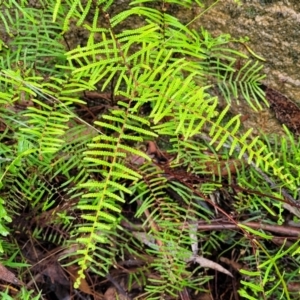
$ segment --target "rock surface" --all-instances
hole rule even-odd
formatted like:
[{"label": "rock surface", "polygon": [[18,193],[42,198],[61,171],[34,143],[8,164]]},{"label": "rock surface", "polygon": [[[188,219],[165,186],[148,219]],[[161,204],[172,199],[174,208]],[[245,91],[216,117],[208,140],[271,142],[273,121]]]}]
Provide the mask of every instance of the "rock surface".
[{"label": "rock surface", "polygon": [[[267,75],[265,84],[279,91],[287,96],[292,100],[300,104],[300,0],[287,0],[283,1],[273,0],[241,0],[241,5],[236,4],[233,0],[221,0],[216,5],[193,24],[194,27],[203,26],[215,35],[222,33],[230,33],[232,37],[237,38],[248,36],[251,40],[247,43],[254,52],[266,60],[264,64],[264,71]],[[206,7],[214,3],[214,1],[209,0],[205,1]],[[199,8],[197,13],[202,12]]]}]

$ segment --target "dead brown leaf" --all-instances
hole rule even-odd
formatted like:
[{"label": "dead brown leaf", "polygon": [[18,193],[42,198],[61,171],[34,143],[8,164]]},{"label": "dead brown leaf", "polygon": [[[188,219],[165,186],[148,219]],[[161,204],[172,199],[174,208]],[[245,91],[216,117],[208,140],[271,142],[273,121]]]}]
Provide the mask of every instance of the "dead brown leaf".
[{"label": "dead brown leaf", "polygon": [[[85,279],[81,279],[80,284],[78,289],[83,292],[90,295],[94,295],[93,294],[92,290],[91,290],[89,285]],[[75,265],[67,267],[67,272],[69,273],[71,280],[73,283],[77,280],[78,276],[78,269]]]},{"label": "dead brown leaf", "polygon": [[18,285],[24,285],[15,275],[15,274],[10,271],[4,266],[0,263],[0,279],[7,282]]}]

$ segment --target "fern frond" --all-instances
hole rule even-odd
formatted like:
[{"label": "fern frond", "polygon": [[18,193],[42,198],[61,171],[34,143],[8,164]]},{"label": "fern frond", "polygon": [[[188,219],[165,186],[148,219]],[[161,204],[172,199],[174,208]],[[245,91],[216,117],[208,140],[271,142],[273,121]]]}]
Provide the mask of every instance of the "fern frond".
[{"label": "fern frond", "polygon": [[[149,216],[145,222],[150,223],[155,222],[156,226],[151,228],[153,229],[147,234],[137,232],[133,234],[136,238],[149,247],[149,253],[156,258],[150,265],[161,275],[158,279],[154,281],[150,280],[147,290],[152,296],[161,290],[157,288],[157,284],[171,295],[178,293],[185,286],[194,286],[195,282],[191,275],[186,269],[186,264],[188,260],[192,255],[191,245],[192,245],[190,228],[188,225],[184,230],[180,224],[187,224],[194,222],[197,218],[195,214],[203,215],[208,212],[203,208],[200,200],[192,194],[189,188],[185,187],[179,183],[168,182],[164,176],[153,176],[160,173],[153,165],[147,165],[140,169],[143,175],[143,179],[134,187],[138,189],[138,196],[132,201],[138,201],[139,207],[136,216],[141,217],[144,215]],[[182,203],[171,198],[166,193],[167,188],[172,188],[177,197],[181,198]],[[170,273],[170,269],[174,270],[172,266],[176,265],[176,271]],[[185,203],[189,209],[187,210],[181,206]],[[164,231],[158,231],[154,228],[164,228]],[[174,223],[174,219],[179,221]]]},{"label": "fern frond", "polygon": [[[60,41],[60,37],[57,36],[60,29],[59,24],[53,23],[50,27],[52,10],[43,9],[41,14],[41,9],[37,9],[32,7],[22,8],[22,14],[17,10],[7,10],[6,15],[2,17],[3,23],[7,23],[11,30],[17,32],[14,38],[10,43],[9,47],[3,50],[3,57],[0,62],[3,69],[5,69],[9,67],[13,69],[17,67],[14,64],[15,60],[19,62],[19,68],[28,71],[30,69],[40,72],[47,72],[48,74],[58,74],[54,67],[54,63],[65,61],[64,48]],[[12,16],[13,12],[17,16]]]},{"label": "fern frond", "polygon": [[[208,234],[198,230],[199,220],[212,223],[216,209],[232,221],[215,200],[224,189],[235,200],[231,203],[246,220],[258,220],[267,214],[279,223],[283,222],[287,199],[299,197],[297,188],[300,184],[299,153],[297,140],[287,131],[288,140],[253,135],[251,129],[242,133],[240,116],[232,116],[229,106],[220,109],[218,95],[229,103],[243,98],[252,109],[260,109],[265,101],[264,94],[259,83],[262,79],[260,64],[228,46],[233,40],[228,34],[214,38],[205,30],[191,30],[171,14],[167,2],[188,8],[201,0],[167,0],[156,10],[157,1],[147,0],[132,1],[136,6],[115,15],[115,10],[108,10],[115,0],[43,1],[32,7],[25,1],[6,0],[2,4],[6,6],[0,17],[0,21],[9,38],[0,40],[0,94],[1,138],[4,142],[0,144],[0,234],[5,235],[15,229],[5,227],[23,208],[30,212],[24,219],[27,224],[19,227],[27,231],[34,227],[32,236],[64,246],[72,246],[68,264],[76,263],[79,267],[76,287],[88,271],[105,277],[119,257],[142,257],[145,252],[149,255],[134,275],[142,283],[147,299],[178,298],[178,293],[185,287],[198,291],[204,288],[210,276],[201,276],[202,268],[188,265],[197,254],[199,243],[204,256],[214,249],[220,249],[230,239],[237,241],[234,232]],[[91,124],[77,116],[79,106],[84,106],[89,91],[94,91],[93,96],[101,101],[101,114],[88,107],[95,123]],[[246,261],[260,268],[261,283],[267,284],[272,264],[266,253],[263,257],[258,255]],[[133,209],[138,222],[125,232],[120,221],[127,218],[127,206]],[[79,28],[86,33],[79,46],[69,45],[67,37]],[[262,237],[268,237],[263,233],[244,224],[242,229]],[[129,19],[140,20],[142,25],[127,30]],[[297,250],[290,248],[288,252],[279,250],[276,260]],[[147,144],[159,144],[156,149],[139,150]],[[15,110],[18,103],[26,103],[19,112]],[[150,272],[155,272],[156,278],[145,279]],[[247,245],[244,240],[237,240],[238,245]],[[262,257],[267,263],[258,262]]]},{"label": "fern frond", "polygon": [[[148,123],[140,117],[137,118],[126,111],[112,110],[110,115],[104,115],[103,118],[106,122],[95,121],[97,125],[101,126],[103,130],[113,130],[118,137],[102,135],[93,138],[93,143],[88,144],[89,150],[84,152],[84,160],[88,174],[97,173],[101,176],[98,180],[89,180],[79,185],[79,189],[84,189],[87,191],[81,197],[78,208],[82,210],[82,218],[87,221],[79,230],[80,237],[76,240],[83,245],[85,250],[79,251],[81,270],[78,274],[83,274],[83,270],[88,266],[90,266],[89,261],[94,261],[95,254],[93,251],[95,243],[107,243],[111,237],[106,235],[99,236],[100,232],[106,231],[111,232],[118,222],[118,218],[114,215],[120,212],[119,202],[125,202],[119,193],[131,194],[131,190],[121,183],[123,179],[135,182],[141,177],[139,173],[124,165],[124,159],[129,155],[139,155],[149,160],[148,156],[124,143],[131,140],[130,135],[126,134],[125,131],[132,130],[143,135],[141,136],[153,135],[152,131],[143,129],[139,124]],[[102,273],[99,269],[97,273]],[[104,269],[110,267],[107,265]]]},{"label": "fern frond", "polygon": [[264,93],[260,87],[259,83],[265,76],[259,73],[263,66],[258,64],[258,62],[252,63],[249,60],[240,70],[234,72],[226,71],[223,77],[221,82],[217,83],[225,98],[228,103],[230,103],[231,95],[234,95],[236,99],[238,95],[242,95],[252,109],[256,111],[257,109],[262,110],[261,101],[268,105],[268,103],[265,99]]}]

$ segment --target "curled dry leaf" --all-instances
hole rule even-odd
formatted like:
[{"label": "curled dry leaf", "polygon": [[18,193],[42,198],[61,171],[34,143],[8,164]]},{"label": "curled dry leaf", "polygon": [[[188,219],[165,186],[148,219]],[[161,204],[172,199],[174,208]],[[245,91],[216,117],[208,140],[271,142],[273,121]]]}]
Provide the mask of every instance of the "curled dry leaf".
[{"label": "curled dry leaf", "polygon": [[200,266],[216,270],[217,271],[221,272],[231,277],[233,277],[233,275],[227,270],[219,264],[212,261],[201,256],[192,256],[189,261],[191,262],[195,262],[199,264]]},{"label": "curled dry leaf", "polygon": [[[79,287],[78,289],[86,294],[93,295],[93,293],[87,281],[83,278],[81,278]],[[73,284],[77,281],[78,277],[78,267],[74,266],[68,266],[67,269],[68,273]]]},{"label": "curled dry leaf", "polygon": [[23,283],[10,271],[4,266],[0,263],[0,278],[4,281],[14,284],[19,285],[23,285]]}]

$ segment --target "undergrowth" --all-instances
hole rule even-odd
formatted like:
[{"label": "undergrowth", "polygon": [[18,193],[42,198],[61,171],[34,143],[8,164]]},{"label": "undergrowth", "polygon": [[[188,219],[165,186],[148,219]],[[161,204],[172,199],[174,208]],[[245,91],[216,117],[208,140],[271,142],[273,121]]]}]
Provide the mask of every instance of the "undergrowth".
[{"label": "undergrowth", "polygon": [[[123,293],[133,299],[183,299],[185,292],[196,298],[209,294],[212,299],[229,299],[234,295],[243,299],[299,299],[297,222],[300,215],[296,201],[299,197],[299,141],[286,129],[285,137],[256,135],[241,126],[241,116],[232,114],[229,108],[239,102],[257,112],[268,105],[261,84],[264,77],[261,63],[252,56],[230,48],[230,43],[240,43],[226,34],[214,37],[202,27],[192,31],[190,26],[201,14],[185,25],[171,13],[172,9],[188,10],[197,4],[207,14],[202,2],[185,0],[153,1],[135,0],[125,9],[118,12],[119,1],[107,0],[55,0],[21,1],[7,0],[1,2],[0,14],[2,25],[0,72],[0,122],[1,140],[0,149],[1,177],[0,206],[1,260],[4,270],[11,272],[9,278],[0,278],[17,286],[2,292],[3,299],[50,299],[51,292],[45,288],[45,278],[39,280],[35,274],[40,273],[55,285],[65,279],[65,286],[75,286],[70,295],[88,294],[99,300],[108,288],[107,281],[115,287],[116,300]],[[80,43],[75,42],[77,35],[81,35]],[[28,284],[33,279],[35,286]]]}]

